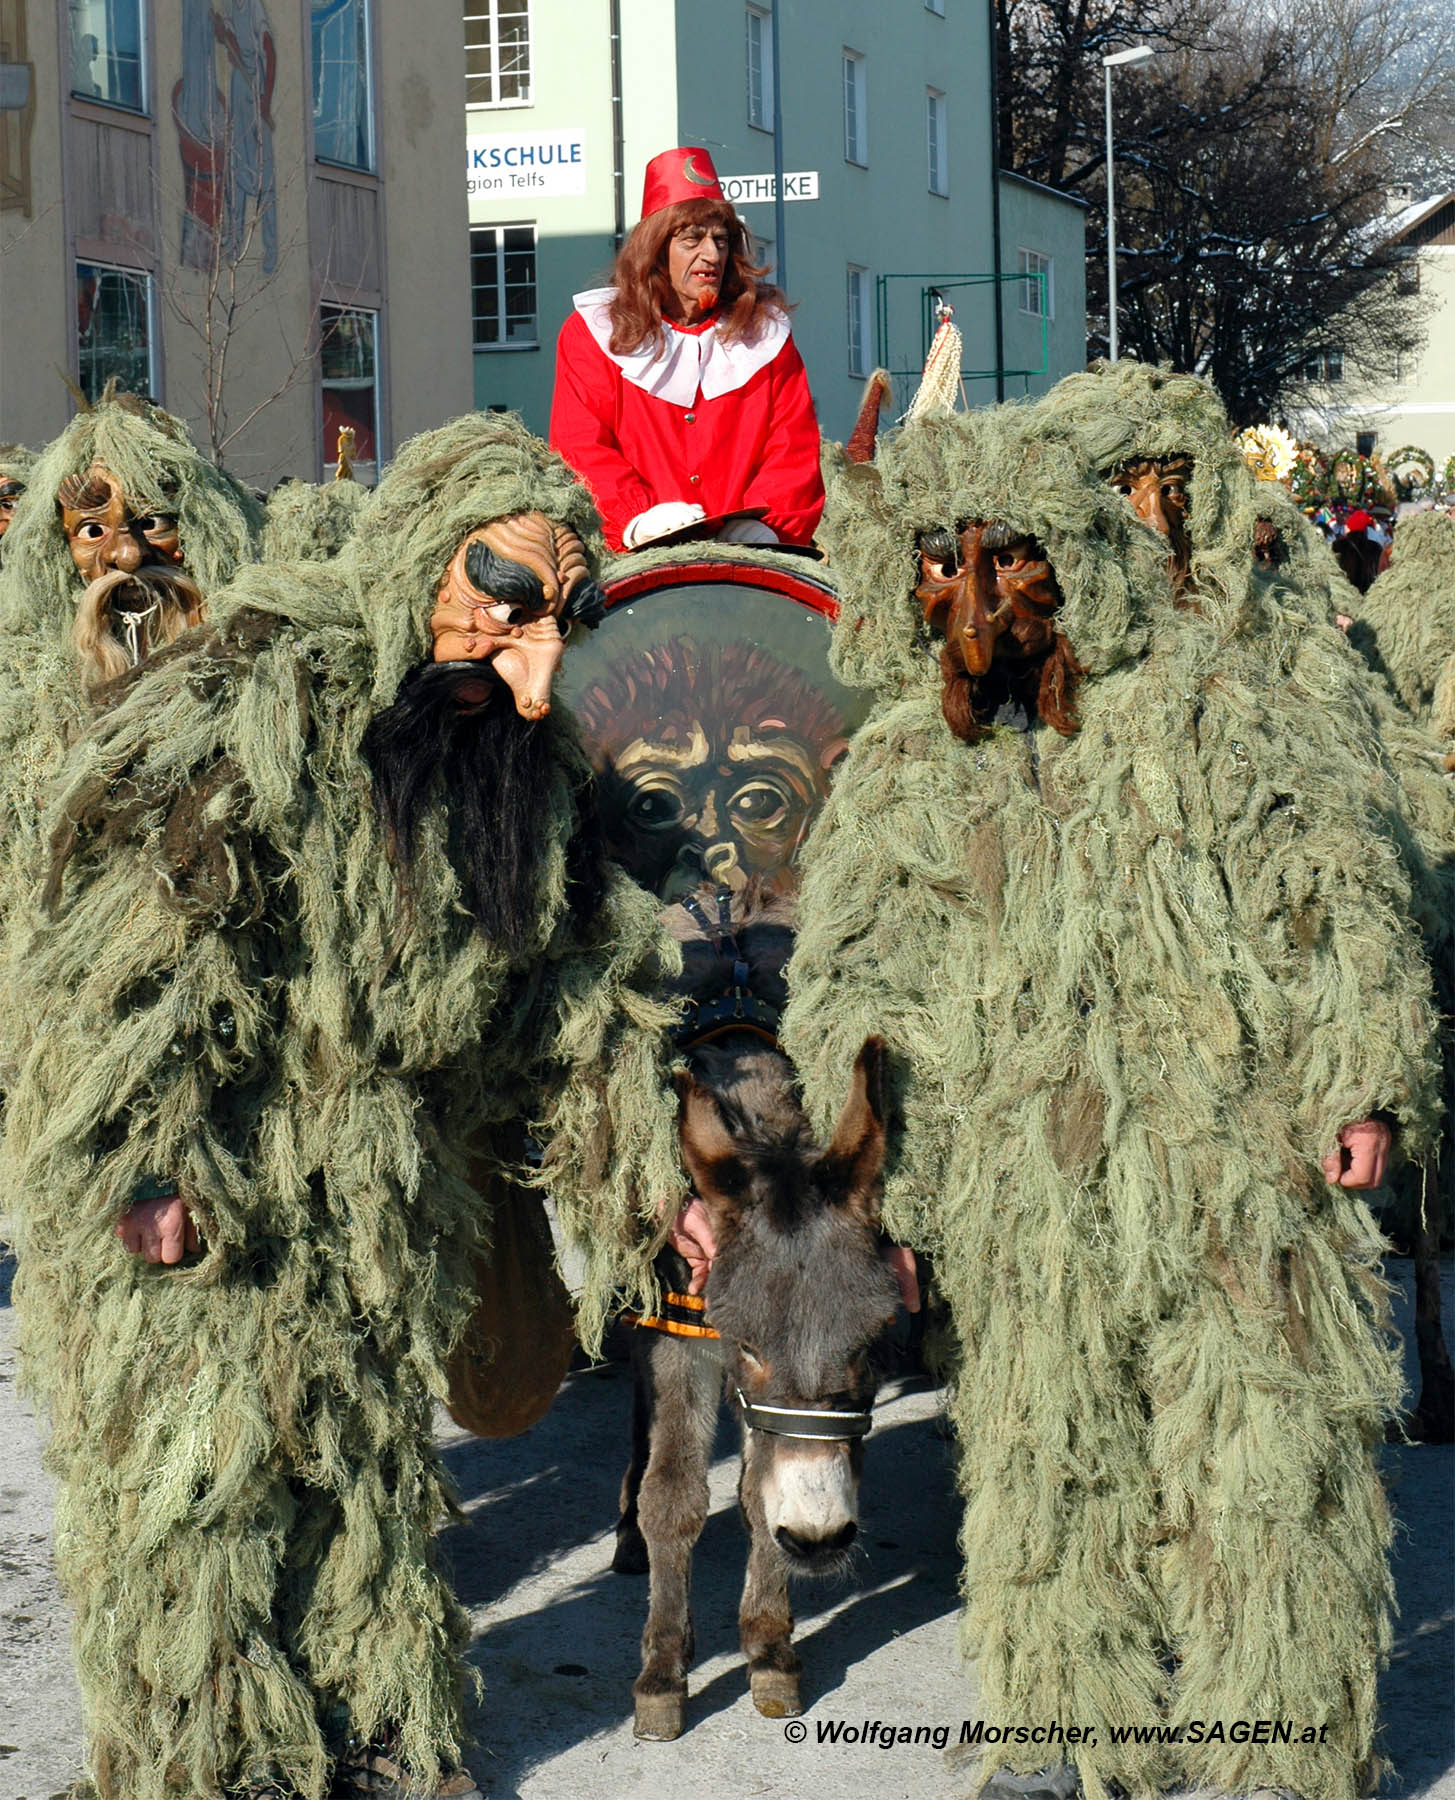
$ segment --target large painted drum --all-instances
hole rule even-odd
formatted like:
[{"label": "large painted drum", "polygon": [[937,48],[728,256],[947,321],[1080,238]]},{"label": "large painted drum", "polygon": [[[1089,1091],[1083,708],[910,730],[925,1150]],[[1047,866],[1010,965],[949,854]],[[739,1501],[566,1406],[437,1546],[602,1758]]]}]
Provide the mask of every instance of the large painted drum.
[{"label": "large painted drum", "polygon": [[838,601],[819,565],[805,558],[705,556],[700,547],[686,547],[680,560],[623,569],[604,584],[609,605],[600,629],[568,653],[556,691],[578,718],[597,775],[609,849],[643,884],[670,901],[710,881],[735,889],[755,876],[791,882],[793,864],[870,696],[841,686],[829,672],[827,650]]}]

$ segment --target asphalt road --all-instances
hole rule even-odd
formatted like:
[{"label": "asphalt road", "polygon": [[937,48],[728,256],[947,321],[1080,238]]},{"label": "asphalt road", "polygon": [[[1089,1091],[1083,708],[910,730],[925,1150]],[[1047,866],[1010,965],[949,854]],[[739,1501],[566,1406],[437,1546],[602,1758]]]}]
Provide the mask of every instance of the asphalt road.
[{"label": "asphalt road", "polygon": [[[691,1800],[965,1800],[974,1772],[953,1750],[962,1720],[976,1718],[973,1669],[959,1656],[957,1514],[951,1447],[940,1431],[938,1397],[921,1383],[907,1383],[883,1397],[867,1454],[858,1573],[846,1584],[797,1590],[807,1741],[751,1709],[734,1626],[745,1550],[735,1511],[733,1434],[724,1418],[712,1478],[712,1511],[695,1559],[694,1607],[699,1647],[686,1735],[673,1744],[638,1743],[631,1734],[631,1688],[645,1608],[645,1581],[610,1573],[616,1493],[626,1453],[630,1384],[626,1370],[612,1365],[571,1375],[547,1418],[520,1439],[496,1444],[470,1438],[442,1418],[439,1440],[469,1516],[443,1543],[476,1631],[471,1656],[485,1683],[470,1764],[490,1800],[630,1800],[691,1795]],[[67,1642],[69,1622],[49,1564],[50,1487],[41,1470],[35,1424],[15,1390],[7,1268],[0,1275],[0,1800],[46,1800],[80,1773],[81,1725]],[[1401,1607],[1392,1662],[1381,1686],[1387,1753],[1397,1767],[1380,1791],[1391,1800],[1455,1800],[1455,1557],[1451,1553],[1455,1450],[1397,1446],[1386,1451],[1388,1481],[1401,1528],[1396,1567]],[[871,1722],[948,1728],[949,1747],[827,1743],[820,1730]],[[1409,1263],[1392,1262],[1391,1273],[1409,1305]]]}]

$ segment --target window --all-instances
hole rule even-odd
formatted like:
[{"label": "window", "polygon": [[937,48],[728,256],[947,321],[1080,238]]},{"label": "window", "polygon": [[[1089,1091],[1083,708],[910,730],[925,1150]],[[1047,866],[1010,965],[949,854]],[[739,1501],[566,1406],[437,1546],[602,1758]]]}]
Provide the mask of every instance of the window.
[{"label": "window", "polygon": [[73,94],[142,112],[144,107],[142,0],[69,0],[70,89]]},{"label": "window", "polygon": [[1318,349],[1306,359],[1304,366],[1304,376],[1307,381],[1323,384],[1335,384],[1343,381],[1343,353],[1340,347]]},{"label": "window", "polygon": [[519,348],[538,345],[537,304],[536,230],[533,225],[515,226],[479,226],[470,228],[473,335],[475,350]]},{"label": "window", "polygon": [[863,55],[846,49],[843,53],[843,83],[845,160],[862,166],[867,164],[867,109],[865,59]]},{"label": "window", "polygon": [[946,151],[946,101],[943,93],[931,88],[927,92],[927,109],[926,113],[927,133],[928,187],[931,192],[940,195],[948,195],[948,173]]},{"label": "window", "polygon": [[1021,277],[1019,311],[1032,317],[1054,319],[1053,261],[1051,257],[1035,251],[1022,248],[1018,250],[1018,266]]},{"label": "window", "polygon": [[80,263],[76,264],[78,339],[78,384],[89,401],[97,401],[108,381],[114,378],[122,390],[148,396],[153,390],[153,283],[146,272]]},{"label": "window", "polygon": [[848,372],[854,376],[865,376],[868,371],[867,339],[869,322],[868,271],[861,267],[849,264],[847,272],[847,324]]},{"label": "window", "polygon": [[1413,256],[1401,258],[1396,267],[1396,290],[1401,295],[1412,295],[1420,292],[1420,266],[1418,258]]},{"label": "window", "polygon": [[331,467],[336,459],[339,428],[351,427],[355,434],[354,456],[357,463],[378,466],[377,363],[377,314],[371,311],[323,305],[320,309],[320,375],[322,395],[323,463]]},{"label": "window", "polygon": [[747,120],[750,125],[766,130],[773,129],[774,98],[772,58],[772,31],[770,15],[759,8],[750,6],[746,15],[747,45]]},{"label": "window", "polygon": [[315,157],[319,160],[365,170],[373,167],[372,107],[368,0],[311,0],[312,58],[312,95]]},{"label": "window", "polygon": [[529,0],[465,0],[464,21],[467,107],[478,108],[525,106],[532,103],[531,78]]}]

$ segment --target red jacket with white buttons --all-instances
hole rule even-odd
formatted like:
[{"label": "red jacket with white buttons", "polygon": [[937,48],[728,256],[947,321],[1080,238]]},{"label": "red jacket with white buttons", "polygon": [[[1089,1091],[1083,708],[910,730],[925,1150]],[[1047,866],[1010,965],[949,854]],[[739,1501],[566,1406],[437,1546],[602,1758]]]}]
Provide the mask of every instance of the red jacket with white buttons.
[{"label": "red jacket with white buttons", "polygon": [[654,358],[651,347],[622,357],[609,352],[609,289],[576,296],[576,308],[559,332],[550,442],[592,490],[612,548],[622,549],[622,531],[634,516],[668,500],[696,503],[710,516],[756,506],[767,507],[764,521],[784,543],[809,543],[825,503],[819,464],[819,433],[804,366],[781,313],[771,315],[769,326],[754,343],[724,345],[716,338],[713,318],[686,328],[664,322],[664,353]]}]

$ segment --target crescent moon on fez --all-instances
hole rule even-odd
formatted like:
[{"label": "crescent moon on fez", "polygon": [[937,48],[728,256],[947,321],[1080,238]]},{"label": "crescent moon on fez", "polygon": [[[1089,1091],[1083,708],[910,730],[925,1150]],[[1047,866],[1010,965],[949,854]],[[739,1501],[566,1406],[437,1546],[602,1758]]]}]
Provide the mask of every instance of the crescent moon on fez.
[{"label": "crescent moon on fez", "polygon": [[686,179],[698,185],[706,186],[715,185],[713,177],[700,175],[694,167],[695,152],[687,155],[684,159],[682,172]]}]

